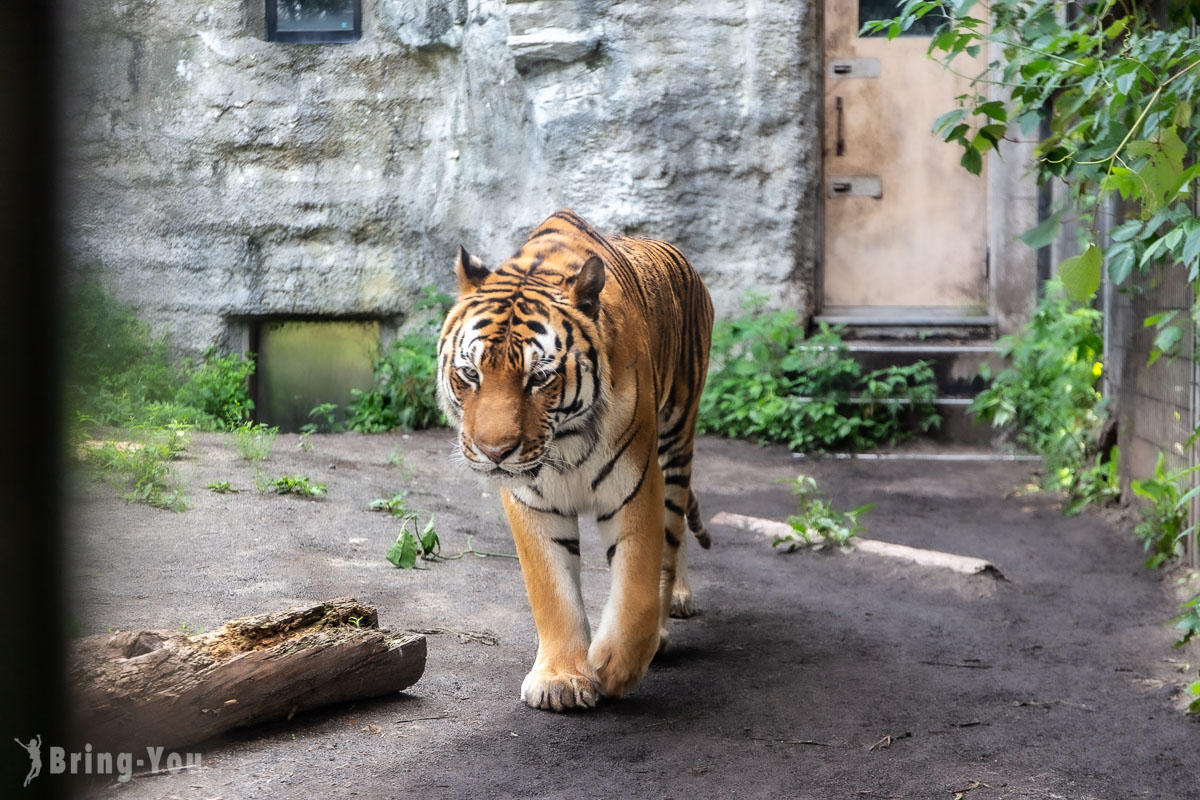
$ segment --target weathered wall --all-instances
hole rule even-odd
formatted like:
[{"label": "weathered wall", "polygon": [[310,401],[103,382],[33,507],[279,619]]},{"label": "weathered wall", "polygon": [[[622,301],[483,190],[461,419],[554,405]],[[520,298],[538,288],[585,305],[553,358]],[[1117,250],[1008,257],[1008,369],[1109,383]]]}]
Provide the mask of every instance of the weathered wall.
[{"label": "weathered wall", "polygon": [[572,207],[604,230],[656,236],[678,242],[706,277],[719,309],[732,312],[748,288],[763,291],[777,305],[811,311],[819,155],[816,103],[819,70],[815,15],[807,1],[739,0],[687,3],[580,0],[365,0],[362,41],[346,45],[287,45],[264,42],[261,0],[116,0],[104,4],[75,0],[64,20],[73,63],[67,74],[69,245],[78,263],[98,265],[111,289],[140,306],[153,325],[184,351],[237,343],[239,318],[264,314],[377,315],[400,320],[419,288],[432,282],[449,288],[453,253],[460,242],[493,264],[507,257],[533,226],[558,207]]}]

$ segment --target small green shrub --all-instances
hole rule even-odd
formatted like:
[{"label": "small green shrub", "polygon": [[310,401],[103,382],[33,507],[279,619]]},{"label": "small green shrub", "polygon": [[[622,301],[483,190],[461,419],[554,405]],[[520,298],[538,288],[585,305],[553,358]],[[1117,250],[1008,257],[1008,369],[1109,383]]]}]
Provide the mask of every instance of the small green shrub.
[{"label": "small green shrub", "polygon": [[407,492],[403,491],[398,491],[390,498],[379,498],[370,502],[369,509],[376,511],[388,511],[392,516],[401,517],[405,517],[413,513],[407,504]]},{"label": "small green shrub", "polygon": [[336,414],[338,407],[337,403],[326,402],[318,405],[310,410],[309,415],[311,421],[301,427],[301,431],[306,434],[319,432],[330,433],[341,431],[342,426],[336,419]]},{"label": "small green shrub", "polygon": [[110,439],[96,445],[85,443],[83,449],[85,460],[101,472],[123,482],[128,491],[124,496],[129,503],[140,503],[176,512],[184,511],[189,507],[182,483],[170,462],[180,457],[190,443],[186,430],[178,427],[162,428],[143,426],[129,430],[126,440]]},{"label": "small green shrub", "polygon": [[752,298],[743,317],[714,324],[710,369],[698,416],[698,431],[784,443],[794,449],[806,451],[844,447],[864,449],[906,438],[912,426],[927,431],[941,421],[933,403],[937,388],[928,362],[874,371],[864,375],[836,330],[823,324],[807,339],[793,311],[761,312],[762,299]]},{"label": "small green shrub", "polygon": [[108,295],[93,277],[85,277],[70,291],[65,336],[65,399],[67,408],[88,423],[104,426],[166,426],[173,423],[188,425],[202,430],[228,430],[243,421],[252,406],[245,380],[254,370],[253,358],[243,359],[236,355],[219,356],[211,349],[197,365],[171,363],[163,338],[152,339],[148,326],[139,320],[132,306]]},{"label": "small green shrub", "polygon": [[873,504],[864,505],[849,511],[836,511],[811,476],[799,475],[792,481],[792,494],[797,500],[797,513],[789,517],[787,521],[792,531],[775,538],[771,545],[776,547],[783,546],[788,553],[805,546],[819,549],[835,546],[843,550],[850,549],[850,540],[864,528],[857,520],[872,508]]},{"label": "small green shrub", "polygon": [[1174,558],[1180,554],[1183,540],[1189,532],[1187,521],[1188,512],[1187,501],[1182,499],[1180,479],[1192,470],[1187,469],[1167,474],[1165,455],[1159,451],[1153,478],[1131,481],[1131,488],[1134,494],[1149,501],[1149,505],[1141,507],[1142,520],[1133,530],[1142,540],[1147,554],[1146,566],[1153,569]]},{"label": "small green shrub", "polygon": [[211,348],[196,367],[188,372],[186,380],[175,395],[175,402],[179,405],[195,409],[211,420],[210,429],[231,430],[246,422],[254,405],[249,395],[248,378],[255,372],[255,363],[252,355],[244,359],[236,354],[220,356]]},{"label": "small green shrub", "polygon": [[327,486],[322,483],[310,482],[309,476],[301,475],[285,475],[274,479],[266,480],[259,477],[256,481],[260,493],[273,492],[277,494],[294,494],[309,498],[317,498],[323,496],[327,493]]},{"label": "small green shrub", "polygon": [[272,451],[278,431],[277,427],[268,426],[264,423],[257,424],[243,423],[233,429],[233,435],[238,448],[243,458],[253,463],[257,463],[265,459]]},{"label": "small green shrub", "polygon": [[347,405],[347,428],[363,432],[381,432],[399,428],[413,430],[445,425],[446,421],[439,408],[436,395],[437,375],[437,344],[440,322],[454,300],[432,287],[426,287],[415,307],[415,313],[423,316],[423,322],[411,332],[391,343],[374,364],[374,383],[370,391],[352,390],[352,398]]},{"label": "small green shrub", "polygon": [[225,481],[213,482],[206,485],[207,489],[215,493],[221,494],[232,493],[237,493],[239,490],[232,487],[230,481],[226,480]]},{"label": "small green shrub", "polygon": [[386,559],[401,569],[414,569],[418,557],[427,560],[436,559],[441,546],[434,525],[434,517],[431,515],[419,536],[415,534],[409,529],[409,525],[415,523],[417,516],[415,512],[410,512],[402,518],[400,531],[395,542],[389,549],[386,555]]},{"label": "small green shrub", "polygon": [[1099,464],[1095,434],[1106,406],[1095,386],[1103,371],[1102,360],[1101,312],[1071,300],[1058,284],[1050,283],[1030,322],[1019,334],[1000,339],[1001,352],[1012,364],[994,376],[985,368],[981,374],[991,385],[974,399],[971,410],[998,428],[1014,428],[1019,442],[1044,458],[1045,489],[1066,491],[1073,498],[1064,508],[1065,513],[1075,513],[1085,504],[1117,497],[1116,455]]}]

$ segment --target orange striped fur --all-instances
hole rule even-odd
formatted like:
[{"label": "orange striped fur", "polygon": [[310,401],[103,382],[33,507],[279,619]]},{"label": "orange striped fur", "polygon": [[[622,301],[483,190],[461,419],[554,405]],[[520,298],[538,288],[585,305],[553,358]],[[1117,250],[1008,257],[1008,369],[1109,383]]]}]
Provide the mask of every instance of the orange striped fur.
[{"label": "orange striped fur", "polygon": [[[537,658],[522,687],[522,699],[531,706],[556,710],[593,707],[600,696],[620,696],[639,683],[653,655],[665,645],[667,617],[692,614],[691,590],[687,580],[685,528],[690,527],[705,548],[709,543],[690,484],[694,426],[706,374],[712,323],[712,302],[698,274],[675,247],[650,239],[601,235],[573,212],[559,211],[537,228],[514,256],[492,271],[460,248],[457,273],[461,297],[446,318],[439,344],[439,396],[448,418],[458,425],[460,453],[472,470],[498,485],[515,541],[539,639]],[[579,515],[593,515],[612,569],[610,596],[594,638],[584,609],[579,580]]]}]

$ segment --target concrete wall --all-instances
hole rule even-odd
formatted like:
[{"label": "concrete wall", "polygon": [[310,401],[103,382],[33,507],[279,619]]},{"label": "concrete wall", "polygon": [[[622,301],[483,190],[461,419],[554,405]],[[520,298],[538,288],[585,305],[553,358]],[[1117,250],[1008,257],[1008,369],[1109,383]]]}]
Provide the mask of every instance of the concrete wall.
[{"label": "concrete wall", "polygon": [[370,315],[398,322],[426,283],[450,288],[453,253],[460,242],[492,264],[507,258],[532,227],[558,207],[572,207],[604,230],[661,237],[680,244],[705,276],[720,311],[730,313],[749,288],[765,292],[776,306],[812,311],[819,163],[817,22],[809,1],[739,0],[687,3],[580,0],[364,0],[363,38],[349,45],[286,45],[265,42],[261,0],[116,0],[106,3],[71,0],[62,19],[69,47],[64,122],[70,156],[65,169],[69,251],[79,265],[99,266],[110,289],[139,306],[153,326],[182,351],[237,345],[240,319],[260,315]]}]

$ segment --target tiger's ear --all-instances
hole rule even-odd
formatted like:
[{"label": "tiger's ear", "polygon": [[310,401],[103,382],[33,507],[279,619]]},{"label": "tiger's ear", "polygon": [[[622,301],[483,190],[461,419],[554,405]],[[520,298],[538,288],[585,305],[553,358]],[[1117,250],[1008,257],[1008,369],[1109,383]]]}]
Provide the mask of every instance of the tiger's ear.
[{"label": "tiger's ear", "polygon": [[456,266],[456,276],[458,281],[460,297],[473,293],[491,273],[478,258],[467,252],[460,244]]},{"label": "tiger's ear", "polygon": [[593,319],[598,316],[600,295],[606,280],[606,270],[603,261],[597,256],[593,255],[582,265],[576,275],[570,278],[569,282],[572,286],[572,298],[574,306]]}]

